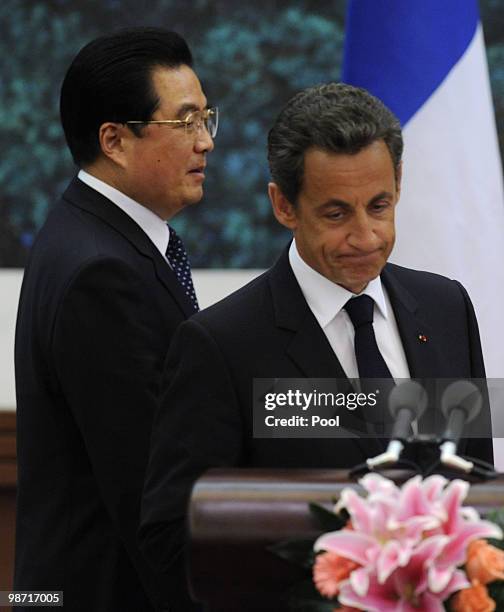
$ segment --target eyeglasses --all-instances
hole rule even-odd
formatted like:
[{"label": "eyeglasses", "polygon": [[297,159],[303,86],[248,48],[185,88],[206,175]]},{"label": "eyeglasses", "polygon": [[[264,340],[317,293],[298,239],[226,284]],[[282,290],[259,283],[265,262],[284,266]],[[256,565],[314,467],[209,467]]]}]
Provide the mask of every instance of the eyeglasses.
[{"label": "eyeglasses", "polygon": [[199,111],[194,111],[188,114],[184,119],[162,120],[130,121],[124,122],[128,125],[144,125],[151,124],[170,125],[176,128],[184,128],[187,134],[195,134],[199,132],[203,126],[212,138],[215,138],[218,129],[219,111],[217,106]]}]

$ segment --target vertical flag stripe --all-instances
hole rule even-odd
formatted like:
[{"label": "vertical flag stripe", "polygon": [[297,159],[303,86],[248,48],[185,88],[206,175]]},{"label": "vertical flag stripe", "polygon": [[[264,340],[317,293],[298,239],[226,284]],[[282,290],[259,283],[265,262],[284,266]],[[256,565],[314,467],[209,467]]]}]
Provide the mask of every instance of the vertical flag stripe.
[{"label": "vertical flag stripe", "polygon": [[465,51],[474,36],[479,17],[476,0],[417,0],[410,2],[403,0],[356,0],[349,3],[347,19],[342,81],[365,88],[378,97],[395,113],[403,126],[424,103],[443,80]]},{"label": "vertical flag stripe", "polygon": [[[504,334],[502,330],[502,315],[504,300],[504,195],[502,171],[482,29],[475,0],[419,0],[411,3],[398,0],[350,0],[343,80],[365,88],[385,102],[402,121],[405,144],[401,195],[397,210],[397,239],[391,260],[401,265],[439,273],[462,282],[469,292],[478,318],[487,374],[489,378],[504,378]],[[504,469],[504,442],[494,445],[496,466]],[[492,405],[493,411],[501,407]]]}]

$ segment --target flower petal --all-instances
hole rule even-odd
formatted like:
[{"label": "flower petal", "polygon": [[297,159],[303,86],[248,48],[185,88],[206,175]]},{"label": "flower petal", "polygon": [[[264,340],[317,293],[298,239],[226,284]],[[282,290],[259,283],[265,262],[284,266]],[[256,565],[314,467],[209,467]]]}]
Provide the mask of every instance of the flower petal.
[{"label": "flower petal", "polygon": [[428,501],[433,502],[437,500],[441,495],[443,489],[448,482],[446,478],[440,475],[433,475],[428,477],[423,481],[422,486],[423,491]]},{"label": "flower petal", "polygon": [[428,516],[431,514],[430,510],[430,506],[427,502],[421,485],[422,481],[421,476],[415,476],[405,483],[401,490],[401,495],[399,501],[399,505],[396,516],[399,521],[404,521],[413,516]]},{"label": "flower petal", "polygon": [[443,601],[451,595],[456,592],[462,589],[467,588],[471,586],[464,571],[460,570],[456,570],[453,575],[449,583],[444,590],[437,594],[439,598]]},{"label": "flower petal", "polygon": [[334,552],[361,565],[366,565],[369,561],[369,557],[373,550],[380,547],[375,539],[367,534],[346,530],[331,532],[324,534],[317,539],[314,545],[315,552],[323,550]]},{"label": "flower petal", "polygon": [[480,516],[476,509],[472,507],[468,506],[467,506],[460,508],[460,513],[462,517],[466,520],[470,522],[476,522],[480,520],[481,520]]},{"label": "flower petal", "polygon": [[395,587],[398,593],[402,593],[407,589],[414,587],[414,593],[418,596],[426,590],[428,586],[428,568],[432,563],[442,552],[445,545],[449,538],[446,536],[432,536],[426,539],[413,549],[409,562],[404,567],[400,567],[393,575],[393,579]]},{"label": "flower petal", "polygon": [[376,581],[370,581],[370,588],[365,596],[359,596],[353,589],[349,580],[340,584],[340,592],[338,598],[340,604],[352,607],[369,612],[399,612],[397,596],[394,591],[389,588],[379,585]]},{"label": "flower petal", "polygon": [[[439,597],[435,595],[428,592],[426,592],[422,595],[421,600],[420,609],[424,612],[445,612],[445,607],[442,602],[444,600]],[[419,610],[419,608],[416,609]]]},{"label": "flower petal", "polygon": [[378,557],[377,564],[378,583],[383,584],[398,567],[406,565],[410,559],[411,553],[411,549],[402,547],[399,542],[395,540],[390,540],[385,546]]},{"label": "flower petal", "polygon": [[372,533],[372,510],[366,501],[361,497],[352,489],[344,489],[340,496],[340,500],[342,507],[346,508],[351,517],[353,527],[357,530],[366,533]]},{"label": "flower petal", "polygon": [[443,568],[450,565],[457,566],[463,563],[466,557],[466,549],[468,545],[472,540],[491,537],[492,538],[501,539],[503,534],[501,528],[497,525],[491,522],[482,520],[476,523],[462,523],[451,537],[443,552],[442,559],[438,562]]},{"label": "flower petal", "polygon": [[454,479],[447,487],[443,495],[442,502],[447,514],[447,518],[445,528],[445,532],[450,534],[457,529],[458,524],[460,520],[460,508],[463,501],[467,496],[470,486],[468,482],[458,479]]},{"label": "flower petal", "polygon": [[430,591],[437,594],[445,590],[450,582],[454,574],[455,568],[454,566],[448,566],[444,568],[440,568],[435,566],[431,566],[428,571],[428,584]]},{"label": "flower petal", "polygon": [[369,570],[366,568],[360,568],[352,572],[349,578],[352,587],[355,592],[361,597],[366,595],[368,591],[369,587]]},{"label": "flower petal", "polygon": [[393,481],[375,473],[368,473],[357,482],[369,493],[383,493],[387,495],[398,494],[400,490]]}]

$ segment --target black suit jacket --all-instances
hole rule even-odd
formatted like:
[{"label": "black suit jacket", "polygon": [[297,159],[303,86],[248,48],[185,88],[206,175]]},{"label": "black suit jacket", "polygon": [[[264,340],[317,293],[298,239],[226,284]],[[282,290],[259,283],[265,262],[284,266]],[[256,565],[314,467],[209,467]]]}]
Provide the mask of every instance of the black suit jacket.
[{"label": "black suit jacket", "polygon": [[194,311],[167,263],[140,227],[113,203],[75,178],[47,219],[33,247],[24,278],[18,314],[15,351],[17,397],[18,481],[15,576],[15,589],[64,590],[64,610],[88,612],[142,611],[152,609],[145,591],[157,592],[156,578],[144,562],[136,542],[141,495],[153,414],[157,406],[162,365],[176,327]]},{"label": "black suit jacket", "polygon": [[[155,421],[143,504],[141,537],[147,555],[162,569],[169,571],[172,554],[181,547],[182,537],[177,528],[186,512],[191,486],[206,468],[230,466],[259,467],[342,468],[354,466],[376,452],[376,440],[324,439],[254,439],[252,433],[252,383],[254,378],[346,378],[343,369],[306,302],[292,271],[286,250],[274,267],[240,290],[181,325],[174,338],[165,369],[167,390]],[[477,324],[471,302],[461,284],[437,275],[415,271],[388,264],[381,277],[389,293],[412,378],[485,377]],[[469,452],[492,462],[492,440],[475,440]],[[488,410],[481,416],[490,429]],[[426,335],[428,342],[420,342],[418,335]]]}]

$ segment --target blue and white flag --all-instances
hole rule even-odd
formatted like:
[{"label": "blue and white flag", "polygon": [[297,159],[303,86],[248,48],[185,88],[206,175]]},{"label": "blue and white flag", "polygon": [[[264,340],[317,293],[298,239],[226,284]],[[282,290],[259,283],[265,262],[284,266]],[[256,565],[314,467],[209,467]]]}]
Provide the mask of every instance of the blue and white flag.
[{"label": "blue and white flag", "polygon": [[348,13],[344,63],[342,81],[366,88],[378,97],[399,117],[404,130],[403,180],[401,196],[397,211],[397,239],[392,258],[396,263],[417,269],[433,271],[461,281],[467,289],[474,304],[480,327],[487,377],[504,378],[504,332],[502,323],[504,304],[504,202],[501,166],[482,30],[476,0],[350,0]]}]

